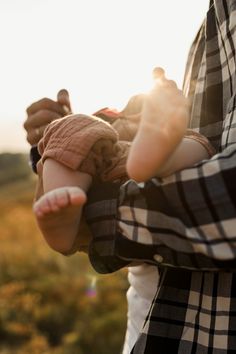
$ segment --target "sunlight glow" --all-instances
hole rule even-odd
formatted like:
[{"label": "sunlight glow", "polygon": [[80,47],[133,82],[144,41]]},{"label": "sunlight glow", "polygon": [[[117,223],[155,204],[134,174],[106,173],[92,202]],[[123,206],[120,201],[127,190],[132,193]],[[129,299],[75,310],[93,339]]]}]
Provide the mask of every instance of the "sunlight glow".
[{"label": "sunlight glow", "polygon": [[9,0],[0,2],[0,30],[2,34],[1,42],[0,91],[1,103],[0,107],[1,127],[0,151],[28,151],[28,146],[22,124],[26,116],[25,110],[28,105],[45,96],[55,99],[57,91],[62,88],[67,88],[71,96],[72,106],[75,112],[91,113],[105,106],[123,108],[130,96],[150,89],[152,82],[152,69],[157,65],[165,68],[167,77],[176,81],[181,88],[188,49],[207,9],[208,1],[204,0],[193,1],[185,0],[177,1],[151,0],[49,0]]}]

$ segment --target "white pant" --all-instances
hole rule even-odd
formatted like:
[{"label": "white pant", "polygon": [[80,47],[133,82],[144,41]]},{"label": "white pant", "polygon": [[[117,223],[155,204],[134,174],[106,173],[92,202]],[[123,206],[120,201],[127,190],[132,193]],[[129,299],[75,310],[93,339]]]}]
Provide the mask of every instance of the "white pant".
[{"label": "white pant", "polygon": [[157,287],[159,280],[159,275],[157,267],[144,264],[139,266],[131,267],[128,270],[128,278],[130,286],[127,292],[128,311],[127,316],[127,327],[124,345],[122,354],[129,354],[131,351],[137,339],[142,328],[147,315],[151,304],[157,289]]}]

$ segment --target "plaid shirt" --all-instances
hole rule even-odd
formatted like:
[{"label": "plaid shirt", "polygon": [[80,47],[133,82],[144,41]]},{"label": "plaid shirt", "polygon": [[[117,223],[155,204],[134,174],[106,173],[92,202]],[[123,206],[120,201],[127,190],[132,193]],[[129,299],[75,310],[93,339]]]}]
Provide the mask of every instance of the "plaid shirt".
[{"label": "plaid shirt", "polygon": [[114,271],[136,260],[158,265],[161,270],[161,280],[141,335],[131,353],[138,354],[217,354],[236,353],[236,178],[236,111],[236,0],[213,0],[210,4],[205,20],[191,48],[185,78],[184,90],[191,99],[192,105],[190,127],[206,136],[217,150],[217,154],[209,160],[204,161],[162,180],[155,178],[141,185],[130,180],[122,186],[106,183],[91,189],[86,215],[94,236],[89,255],[92,264],[98,272],[105,273]]}]

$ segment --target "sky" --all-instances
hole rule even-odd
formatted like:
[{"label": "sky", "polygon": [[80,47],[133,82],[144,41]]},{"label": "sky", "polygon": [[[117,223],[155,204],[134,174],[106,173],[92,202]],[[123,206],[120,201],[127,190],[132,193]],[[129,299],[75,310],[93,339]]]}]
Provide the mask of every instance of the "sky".
[{"label": "sky", "polygon": [[91,113],[105,106],[121,109],[126,103],[131,95],[149,90],[152,84],[151,75],[153,67],[160,66],[165,69],[167,77],[176,81],[181,88],[188,50],[208,8],[208,0],[43,0],[0,0],[0,44],[1,48],[0,67],[0,152],[27,152],[29,148],[22,122],[26,119],[26,107],[44,96],[55,100],[58,90],[65,88],[69,91],[74,112]]}]

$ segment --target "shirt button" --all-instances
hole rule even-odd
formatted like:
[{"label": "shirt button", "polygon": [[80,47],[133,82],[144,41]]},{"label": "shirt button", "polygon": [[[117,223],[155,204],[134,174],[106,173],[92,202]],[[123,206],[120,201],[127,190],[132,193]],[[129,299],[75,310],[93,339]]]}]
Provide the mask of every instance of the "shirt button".
[{"label": "shirt button", "polygon": [[158,262],[158,263],[162,263],[163,261],[163,257],[160,255],[157,254],[153,256],[154,260]]}]

